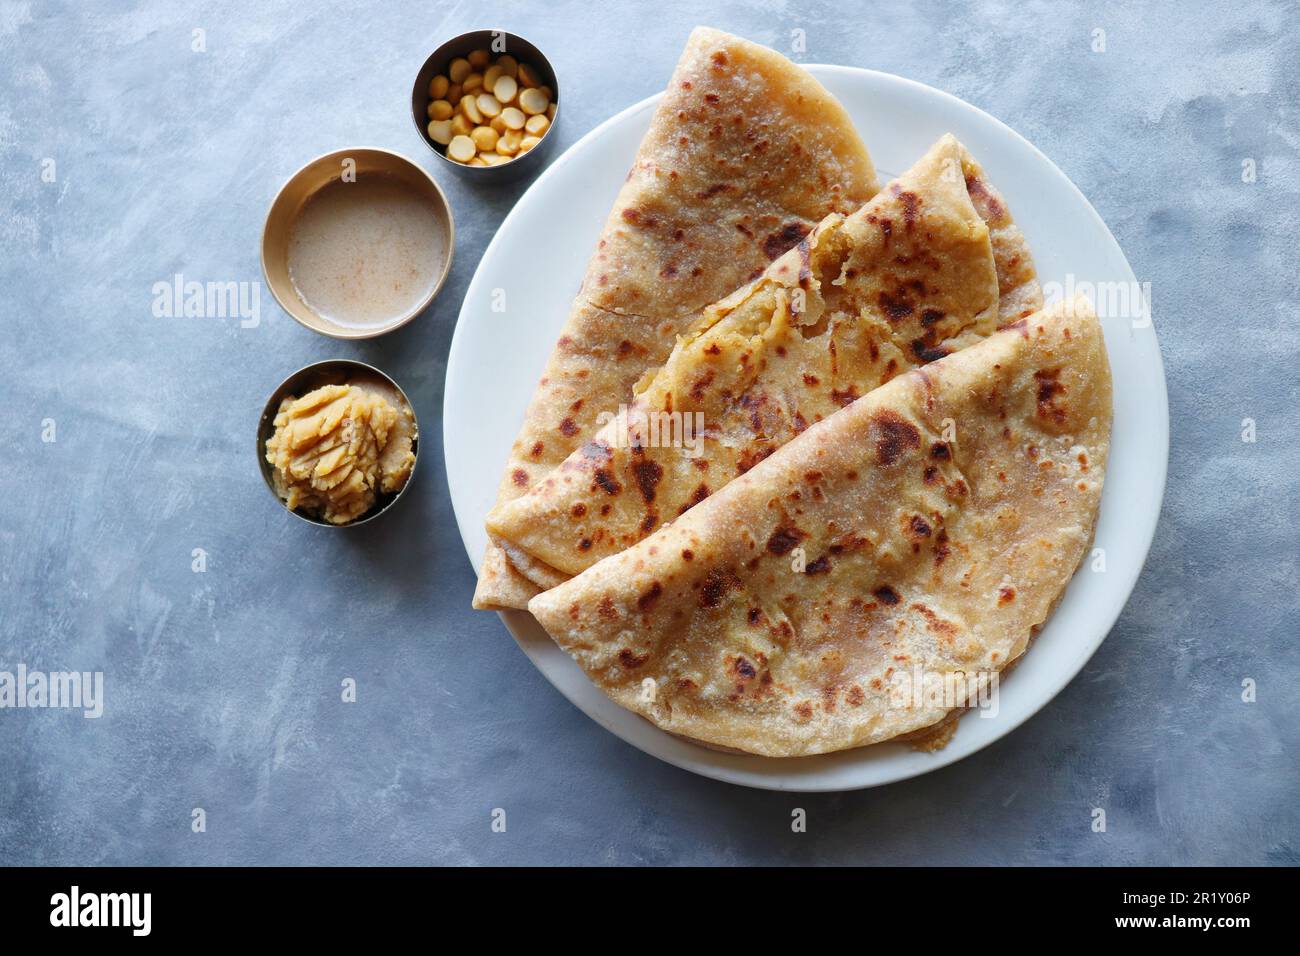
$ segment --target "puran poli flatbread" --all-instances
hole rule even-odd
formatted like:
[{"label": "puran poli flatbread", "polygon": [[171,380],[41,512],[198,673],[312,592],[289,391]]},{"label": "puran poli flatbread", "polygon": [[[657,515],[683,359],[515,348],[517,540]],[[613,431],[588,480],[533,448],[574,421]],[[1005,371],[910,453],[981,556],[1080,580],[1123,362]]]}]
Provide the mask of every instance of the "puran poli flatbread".
[{"label": "puran poli flatbread", "polygon": [[1055,605],[1086,552],[1095,526],[1109,445],[1111,410],[1110,373],[1100,326],[1090,305],[1083,298],[1035,314],[986,340],[889,382],[818,424],[658,533],[530,601],[529,611],[610,697],[671,733],[771,757],[817,754],[874,743],[933,726],[958,707],[900,696],[898,682],[919,667],[924,675],[993,675],[1018,658]]},{"label": "puran poli flatbread", "polygon": [[[629,399],[636,380],[667,357],[677,336],[699,310],[752,278],[830,213],[854,211],[878,190],[873,165],[843,108],[805,71],[771,50],[710,28],[693,31],[591,258],[582,287],[512,447],[499,492],[499,502],[509,501],[562,461],[594,431],[598,413]],[[510,567],[501,551],[490,544],[473,603],[480,608],[522,607],[538,588]],[[531,572],[545,585],[559,581],[538,567]]]},{"label": "puran poli flatbread", "polygon": [[[985,182],[981,168],[955,138],[945,135],[919,162],[851,216],[830,215],[810,236],[771,265],[760,279],[707,309],[652,378],[638,387],[635,402],[523,495],[493,510],[486,522],[495,539],[533,559],[525,574],[540,567],[571,576],[644,538],[688,510],[807,428],[902,372],[978,340],[1042,301],[1030,257],[1023,245],[1001,199]],[[1002,263],[995,254],[994,230],[1002,230]],[[974,201],[998,224],[990,229]],[[1014,283],[1003,296],[998,277]]]}]

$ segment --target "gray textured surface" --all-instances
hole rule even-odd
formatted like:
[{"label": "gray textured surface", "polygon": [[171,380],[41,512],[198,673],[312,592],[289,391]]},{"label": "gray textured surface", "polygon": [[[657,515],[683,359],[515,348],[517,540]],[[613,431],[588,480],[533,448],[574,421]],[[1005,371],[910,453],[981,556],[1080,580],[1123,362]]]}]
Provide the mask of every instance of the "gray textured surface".
[{"label": "gray textured surface", "polygon": [[[108,704],[99,721],[56,710],[0,710],[0,863],[704,863],[709,862],[1300,863],[1297,625],[1297,210],[1300,187],[1300,20],[1292,3],[1169,4],[1163,13],[1126,4],[878,4],[843,21],[844,4],[647,4],[596,13],[577,5],[377,4],[149,3],[0,5],[0,238],[3,242],[0,439],[0,668],[104,670]],[[395,335],[364,345],[335,344],[292,323],[264,291],[257,329],[226,319],[155,319],[150,287],[179,271],[193,280],[259,280],[258,243],[265,207],[283,179],[307,158],[343,145],[381,144],[430,162],[405,112],[412,72],[438,41],[463,29],[504,25],[548,50],[566,86],[565,146],[612,112],[661,88],[690,27],[702,21],[787,50],[791,29],[807,30],[806,60],[864,65],[916,78],[965,98],[1015,127],[1055,160],[1091,199],[1153,291],[1173,411],[1169,492],[1150,562],[1119,624],[1083,674],[1035,719],[984,752],[927,777],[868,792],[813,797],[751,792],[697,778],[636,752],[581,715],[540,678],[494,616],[469,611],[473,579],[447,500],[439,431],[446,354],[459,301],[481,250],[523,186],[479,191],[448,181],[460,231],[455,271],[429,314]],[[264,491],[253,460],[254,421],[267,394],[293,367],[339,355],[386,368],[411,394],[424,427],[423,464],[401,514],[352,533],[326,533],[287,518]],[[342,678],[359,681],[359,702],[339,703]],[[491,808],[507,808],[508,833],[490,833]],[[808,833],[790,833],[790,810],[808,809]],[[1108,809],[1107,833],[1090,832],[1092,807]],[[207,833],[190,832],[193,807],[207,810]],[[1258,703],[1239,700],[1245,677],[1258,681]],[[208,551],[208,571],[191,572],[192,549]],[[1245,417],[1257,420],[1257,443],[1239,440]],[[207,53],[191,52],[193,28],[206,29]],[[1257,162],[1258,182],[1241,182],[1242,160]],[[1106,30],[1107,52],[1089,49],[1093,29]],[[43,420],[56,421],[57,442],[41,442]],[[56,182],[41,181],[44,159],[55,159]]]}]

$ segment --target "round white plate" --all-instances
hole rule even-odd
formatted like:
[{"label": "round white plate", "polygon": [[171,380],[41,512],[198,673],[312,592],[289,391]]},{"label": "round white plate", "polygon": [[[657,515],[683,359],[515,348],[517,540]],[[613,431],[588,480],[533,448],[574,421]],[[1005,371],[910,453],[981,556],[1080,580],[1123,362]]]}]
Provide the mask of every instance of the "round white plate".
[{"label": "round white plate", "polygon": [[[882,183],[912,165],[943,133],[952,132],[970,149],[1003,194],[1030,244],[1046,293],[1090,288],[1102,319],[1114,381],[1114,419],[1112,443],[1093,555],[1086,558],[1054,614],[1014,673],[1002,684],[996,717],[967,712],[949,746],[935,753],[919,753],[902,744],[885,744],[823,756],[783,759],[721,753],[672,737],[608,699],[524,611],[501,615],[522,649],[559,691],[594,720],[627,742],[674,765],[726,782],[782,790],[841,790],[874,786],[925,773],[965,757],[1012,731],[1053,698],[1080,670],[1108,634],[1133,588],[1151,545],[1164,491],[1168,448],[1168,410],[1162,361],[1144,299],[1123,304],[1137,280],[1113,236],[1082,194],[1049,159],[999,121],[949,94],[893,75],[834,65],[808,68],[846,108],[873,157]],[[477,568],[485,548],[484,517],[494,502],[500,474],[523,414],[576,293],[589,256],[650,120],[658,95],[624,110],[586,135],[539,177],[506,218],[480,262],[462,305],[449,356],[444,407],[444,438],[450,490],[457,521],[471,560]],[[497,289],[505,292],[505,310],[492,309]]]}]

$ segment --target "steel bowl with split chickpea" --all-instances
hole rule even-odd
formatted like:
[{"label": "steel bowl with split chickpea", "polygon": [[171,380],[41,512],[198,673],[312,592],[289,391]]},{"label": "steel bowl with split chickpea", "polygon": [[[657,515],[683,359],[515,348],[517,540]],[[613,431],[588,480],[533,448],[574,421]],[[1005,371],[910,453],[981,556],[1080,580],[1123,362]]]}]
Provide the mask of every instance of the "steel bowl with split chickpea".
[{"label": "steel bowl with split chickpea", "polygon": [[480,30],[459,35],[438,47],[426,60],[416,76],[411,96],[412,117],[425,142],[456,174],[473,181],[496,182],[512,181],[539,170],[544,154],[555,140],[552,132],[559,115],[559,85],[554,69],[536,46],[521,37],[499,30]]},{"label": "steel bowl with split chickpea", "polygon": [[286,378],[267,400],[257,428],[258,465],[267,487],[289,511],[308,522],[327,527],[356,527],[389,510],[409,487],[418,458],[419,433],[416,415],[404,391],[388,376],[372,366],[352,360],[330,360],[309,365]]},{"label": "steel bowl with split chickpea", "polygon": [[262,265],[268,285],[282,307],[298,322],[322,334],[341,339],[362,339],[384,334],[409,322],[429,305],[449,275],[454,245],[454,224],[449,202],[433,178],[411,160],[387,150],[371,148],[342,149],[317,158],[292,175],[270,206],[262,238]]}]

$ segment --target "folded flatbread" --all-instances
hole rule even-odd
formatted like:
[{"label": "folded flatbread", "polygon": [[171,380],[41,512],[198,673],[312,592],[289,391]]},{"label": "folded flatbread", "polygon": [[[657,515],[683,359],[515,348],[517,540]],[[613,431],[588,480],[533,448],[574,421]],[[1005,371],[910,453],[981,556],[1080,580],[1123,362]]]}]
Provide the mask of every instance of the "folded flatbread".
[{"label": "folded flatbread", "polygon": [[[512,447],[499,492],[499,503],[518,497],[592,435],[599,413],[631,399],[632,387],[647,370],[660,365],[699,310],[753,278],[832,212],[851,213],[878,191],[873,165],[843,108],[809,74],[773,51],[713,29],[693,31],[602,233],[577,298]],[[564,579],[539,565],[530,569],[536,584],[521,576],[499,548],[490,544],[473,602],[477,608],[523,607],[536,589]],[[528,567],[526,554],[510,554]]]},{"label": "folded flatbread", "polygon": [[[571,576],[644,538],[700,502],[809,427],[902,372],[953,352],[1042,305],[1030,257],[998,195],[985,183],[982,169],[954,137],[946,135],[914,166],[851,216],[829,215],[810,236],[771,265],[761,278],[708,309],[680,341],[661,369],[638,387],[635,401],[609,420],[556,470],[533,484],[529,492],[497,507],[488,517],[488,530],[514,553],[522,552],[549,571]],[[986,215],[995,208],[998,224],[991,228],[974,201],[977,197]],[[1001,270],[992,237],[1001,229]],[[1003,296],[999,276],[1012,283]]]},{"label": "folded flatbread", "polygon": [[1081,298],[1032,315],[962,351],[899,376],[808,430],[666,528],[531,601],[528,610],[611,698],[668,731],[707,743],[775,757],[817,754],[879,742],[939,724],[964,703],[906,692],[908,680],[996,674],[1019,657],[1057,602],[1087,550],[1094,530],[1109,446],[1112,387],[1102,334],[1092,307]]}]

